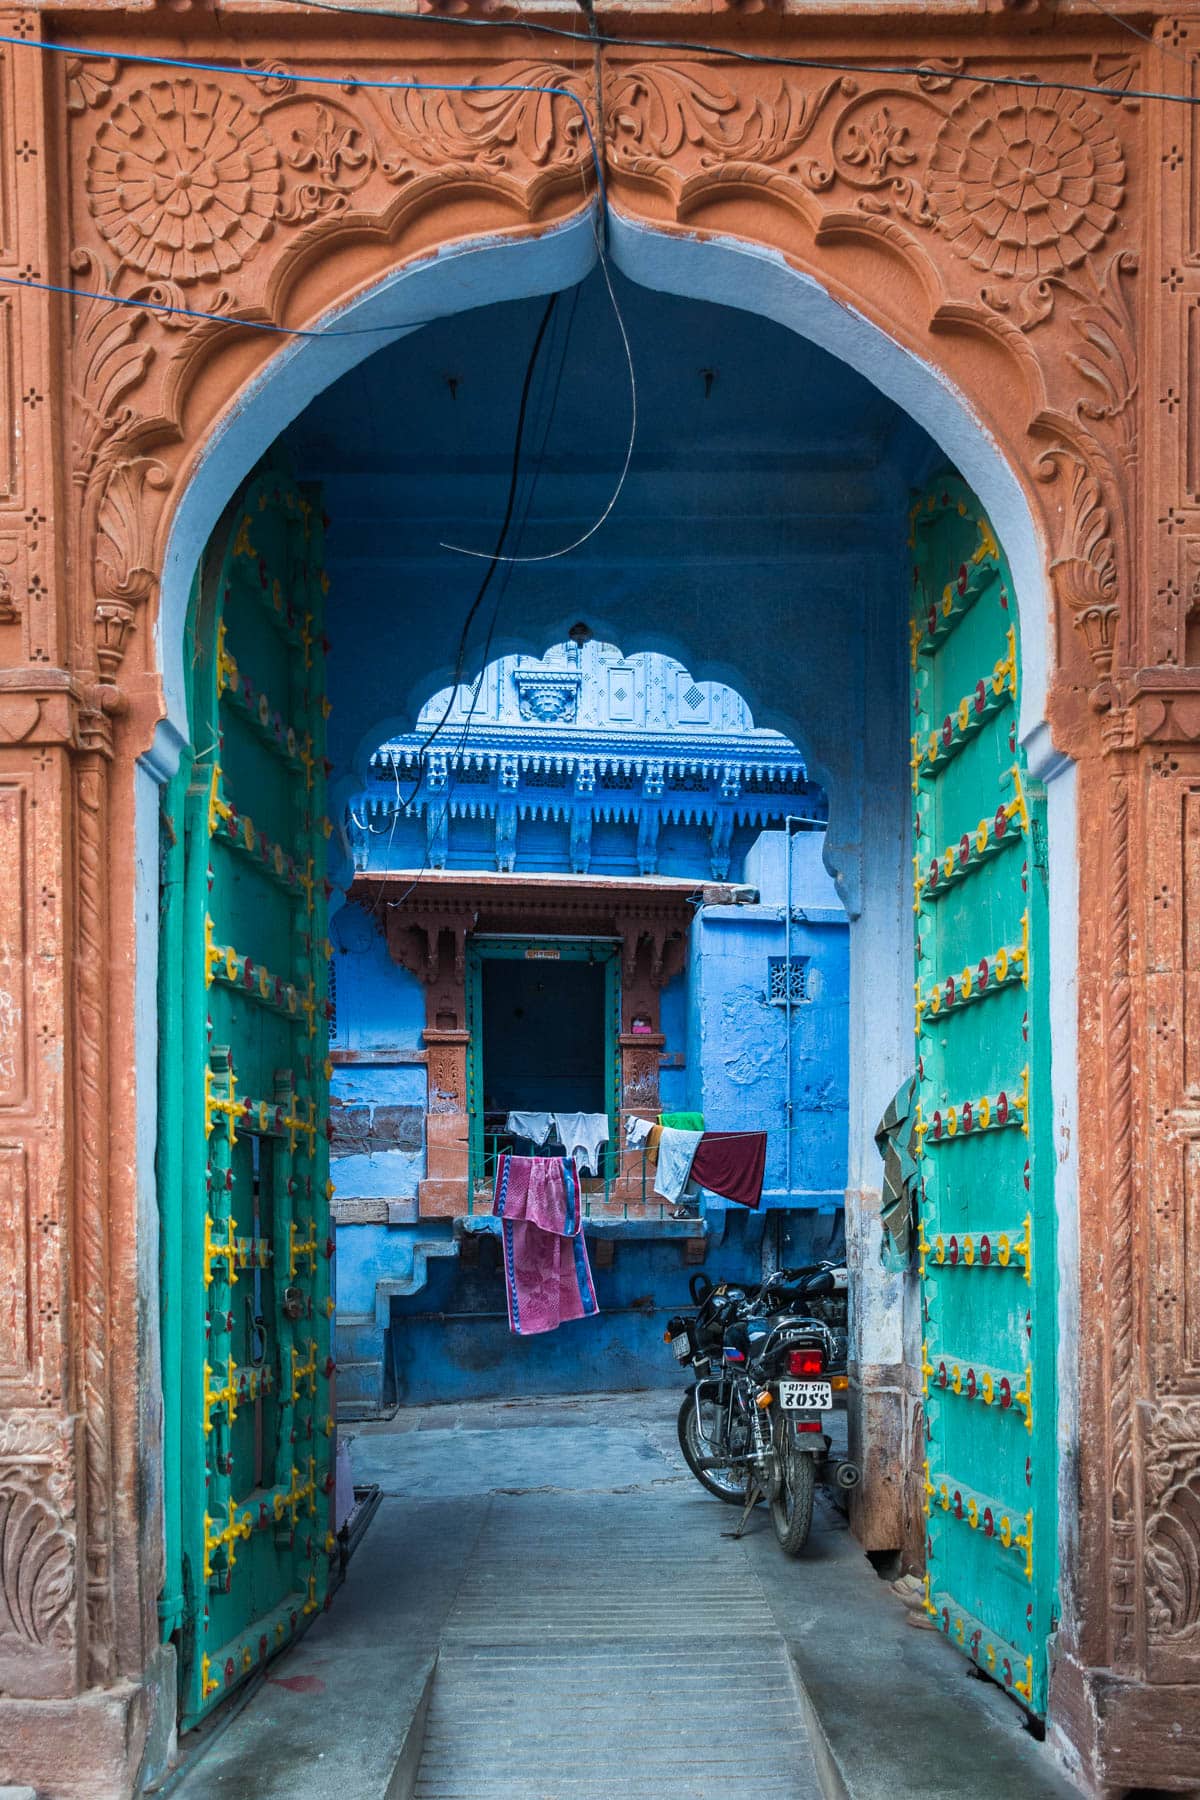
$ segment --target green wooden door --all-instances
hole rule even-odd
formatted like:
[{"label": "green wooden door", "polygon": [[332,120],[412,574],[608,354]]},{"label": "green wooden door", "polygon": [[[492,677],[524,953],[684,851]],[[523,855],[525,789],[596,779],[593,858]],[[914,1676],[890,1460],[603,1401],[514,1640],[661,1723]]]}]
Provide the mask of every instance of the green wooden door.
[{"label": "green wooden door", "polygon": [[975,498],[958,480],[946,480],[925,495],[912,514],[913,604],[911,624],[914,895],[920,1167],[928,1610],[945,1633],[1034,1713],[1045,1712],[1048,1641],[1056,1623],[1056,1394],[1055,1249],[1048,1016],[1047,881],[1043,795],[1029,779],[1017,738],[1020,658],[1017,607],[1007,563]]},{"label": "green wooden door", "polygon": [[333,1418],[328,1160],[324,727],[322,531],[319,508],[284,475],[271,471],[253,479],[233,510],[223,551],[211,548],[198,580],[189,645],[193,674],[190,751],[169,801],[163,924],[160,1200],[163,1212],[163,1343],[167,1420],[167,1568],[162,1627],[180,1643],[182,1724],[189,1727],[259,1664],[286,1645],[326,1596],[331,1551]]}]

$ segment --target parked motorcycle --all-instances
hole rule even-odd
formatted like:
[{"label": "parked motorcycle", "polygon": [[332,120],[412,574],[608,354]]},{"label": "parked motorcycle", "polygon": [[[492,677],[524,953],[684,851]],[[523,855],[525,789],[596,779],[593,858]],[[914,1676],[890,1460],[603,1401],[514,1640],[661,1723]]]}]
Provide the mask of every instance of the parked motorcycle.
[{"label": "parked motorcycle", "polygon": [[759,1497],[768,1503],[776,1536],[786,1554],[797,1555],[809,1536],[816,1479],[832,1477],[842,1487],[855,1485],[859,1472],[843,1459],[830,1465],[830,1439],[824,1428],[824,1416],[832,1407],[832,1375],[844,1355],[845,1334],[815,1313],[845,1289],[845,1271],[827,1263],[803,1269],[778,1271],[755,1289],[713,1285],[698,1271],[690,1286],[698,1311],[692,1319],[681,1315],[670,1320],[665,1337],[680,1364],[691,1368],[695,1380],[681,1404],[678,1423],[679,1442],[688,1466],[706,1489],[725,1502],[744,1506],[738,1537]]}]

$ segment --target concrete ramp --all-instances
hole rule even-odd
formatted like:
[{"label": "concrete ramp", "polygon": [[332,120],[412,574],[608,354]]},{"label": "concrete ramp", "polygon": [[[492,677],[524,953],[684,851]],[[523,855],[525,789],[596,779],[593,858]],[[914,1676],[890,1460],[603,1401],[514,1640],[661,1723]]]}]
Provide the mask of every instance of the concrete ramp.
[{"label": "concrete ramp", "polygon": [[496,1501],[443,1634],[414,1800],[725,1800],[733,1792],[768,1800],[816,1800],[822,1793],[788,1655],[757,1578],[718,1533],[737,1515],[704,1503],[674,1507],[628,1494],[585,1507],[562,1493]]}]

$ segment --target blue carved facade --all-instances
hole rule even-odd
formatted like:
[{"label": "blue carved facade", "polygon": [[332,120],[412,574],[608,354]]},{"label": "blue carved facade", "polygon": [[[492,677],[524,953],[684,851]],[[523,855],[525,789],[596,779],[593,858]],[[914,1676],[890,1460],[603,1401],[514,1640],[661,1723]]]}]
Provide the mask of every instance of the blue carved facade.
[{"label": "blue carved facade", "polygon": [[[698,1263],[725,1279],[755,1280],[766,1260],[805,1261],[841,1245],[847,1138],[849,974],[847,919],[823,862],[825,803],[795,747],[777,733],[757,729],[741,696],[651,652],[626,657],[607,643],[562,644],[542,659],[511,654],[486,668],[476,688],[445,689],[424,707],[414,731],[381,747],[347,822],[360,884],[333,920],[335,1132],[332,1163],[338,1236],[339,1402],[347,1414],[370,1414],[384,1404],[651,1385],[676,1378],[662,1345],[662,1320],[688,1303],[687,1280]],[[652,1174],[633,1205],[596,1205],[588,1221],[601,1317],[538,1339],[512,1340],[504,1317],[501,1278],[482,1189],[448,1217],[426,1204],[458,1126],[444,1114],[432,1071],[438,1045],[464,1023],[456,1014],[450,938],[433,923],[408,963],[394,952],[388,915],[414,909],[446,883],[493,909],[535,875],[567,904],[598,904],[597,890],[684,898],[686,945],[655,992],[656,1106],[701,1111],[709,1128],[769,1132],[763,1207],[752,1214],[702,1192],[696,1221],[675,1220],[654,1199]],[[427,962],[441,939],[443,982],[430,984]],[[613,1127],[633,1098],[627,1085]],[[538,935],[533,915],[519,929]]]},{"label": "blue carved facade", "polygon": [[809,781],[797,749],[777,732],[755,729],[744,699],[720,683],[697,681],[679,664],[655,652],[625,656],[612,644],[565,642],[540,659],[513,654],[488,666],[477,684],[443,690],[424,707],[415,731],[388,741],[372,759],[369,783],[350,808],[349,835],[357,871],[385,868],[691,877],[739,880],[748,851],[762,829],[779,826],[789,813],[818,829],[826,820],[825,795]]}]

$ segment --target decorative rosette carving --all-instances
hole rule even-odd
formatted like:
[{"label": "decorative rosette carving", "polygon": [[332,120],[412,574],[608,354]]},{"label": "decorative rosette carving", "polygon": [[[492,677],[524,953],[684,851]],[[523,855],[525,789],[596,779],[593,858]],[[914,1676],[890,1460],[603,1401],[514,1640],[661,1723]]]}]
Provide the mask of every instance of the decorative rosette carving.
[{"label": "decorative rosette carving", "polygon": [[87,188],[96,226],[125,263],[151,276],[187,283],[228,273],[241,266],[270,230],[282,184],[279,154],[248,105],[227,89],[191,78],[157,82],[128,96],[102,124],[88,157]]},{"label": "decorative rosette carving", "polygon": [[940,129],[931,157],[928,184],[941,229],[955,251],[981,269],[1025,279],[1054,274],[1080,265],[1112,229],[1123,196],[1125,166],[1119,142],[1107,120],[1087,100],[1060,90],[1015,99],[998,90],[979,87],[958,102]]}]

